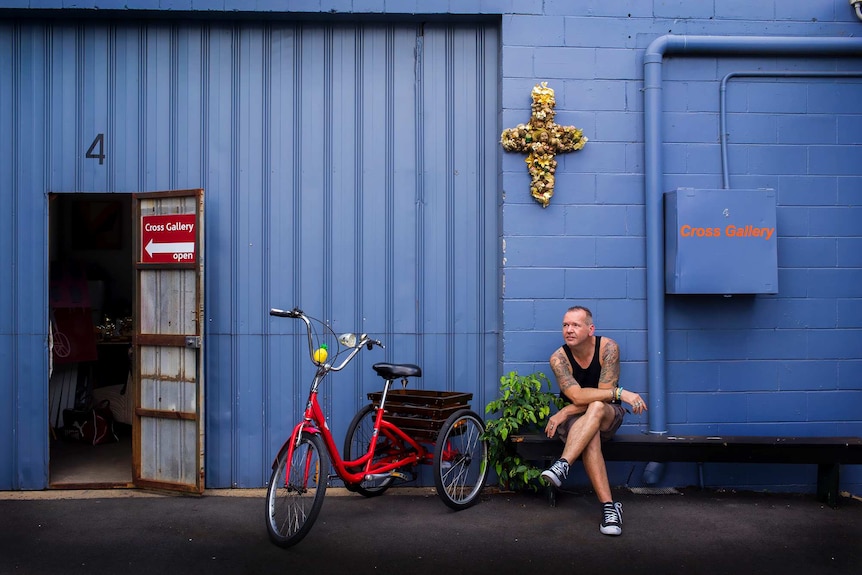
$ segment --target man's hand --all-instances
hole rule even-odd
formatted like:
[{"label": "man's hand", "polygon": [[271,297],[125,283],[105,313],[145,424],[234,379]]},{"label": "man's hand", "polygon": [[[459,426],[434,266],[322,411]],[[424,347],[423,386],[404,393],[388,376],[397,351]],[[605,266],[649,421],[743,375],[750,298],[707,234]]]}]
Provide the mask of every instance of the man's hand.
[{"label": "man's hand", "polygon": [[645,402],[638,393],[632,392],[624,389],[620,400],[631,405],[632,409],[632,413],[637,415],[641,414],[647,410]]},{"label": "man's hand", "polygon": [[547,437],[552,438],[555,436],[558,427],[566,420],[568,416],[561,410],[556,413],[550,417],[546,426],[545,431]]}]

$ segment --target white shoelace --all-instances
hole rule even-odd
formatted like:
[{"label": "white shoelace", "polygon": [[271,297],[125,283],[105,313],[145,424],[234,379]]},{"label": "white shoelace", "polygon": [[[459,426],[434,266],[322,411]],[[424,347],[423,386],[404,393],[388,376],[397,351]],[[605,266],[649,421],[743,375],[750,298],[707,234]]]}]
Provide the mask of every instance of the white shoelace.
[{"label": "white shoelace", "polygon": [[622,524],[621,512],[616,503],[613,507],[607,506],[604,507],[604,522],[607,524],[611,523],[616,524]]},{"label": "white shoelace", "polygon": [[563,479],[567,478],[568,473],[569,469],[569,466],[559,461],[558,461],[553,465],[553,469],[556,473],[559,476]]}]

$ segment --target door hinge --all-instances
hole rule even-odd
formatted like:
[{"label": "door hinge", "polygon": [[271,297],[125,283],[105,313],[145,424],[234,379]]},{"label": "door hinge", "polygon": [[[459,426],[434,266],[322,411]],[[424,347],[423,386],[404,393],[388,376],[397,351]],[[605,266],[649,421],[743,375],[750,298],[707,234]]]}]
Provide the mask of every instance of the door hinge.
[{"label": "door hinge", "polygon": [[201,346],[201,336],[186,336],[185,340],[187,348],[194,348],[199,349]]}]

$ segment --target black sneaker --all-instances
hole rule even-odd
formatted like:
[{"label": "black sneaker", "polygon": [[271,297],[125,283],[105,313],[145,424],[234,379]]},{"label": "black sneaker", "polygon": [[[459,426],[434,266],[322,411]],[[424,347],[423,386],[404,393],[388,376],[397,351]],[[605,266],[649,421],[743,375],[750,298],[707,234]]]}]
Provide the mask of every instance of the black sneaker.
[{"label": "black sneaker", "polygon": [[563,480],[565,480],[569,471],[569,465],[567,461],[561,458],[556,461],[550,468],[542,472],[540,475],[557,487],[561,486]]},{"label": "black sneaker", "polygon": [[622,515],[622,504],[618,502],[614,503],[607,503],[603,504],[603,519],[600,528],[600,532],[606,535],[616,536],[621,535]]}]

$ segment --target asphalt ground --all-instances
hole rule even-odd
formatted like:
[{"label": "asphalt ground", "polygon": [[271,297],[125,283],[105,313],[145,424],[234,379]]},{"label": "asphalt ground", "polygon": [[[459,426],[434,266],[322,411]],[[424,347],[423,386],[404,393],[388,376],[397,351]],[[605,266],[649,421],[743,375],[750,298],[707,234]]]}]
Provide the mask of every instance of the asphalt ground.
[{"label": "asphalt ground", "polygon": [[599,533],[600,507],[591,493],[560,492],[555,507],[542,495],[487,492],[474,507],[457,513],[445,506],[431,488],[393,488],[380,497],[367,498],[338,489],[329,489],[320,516],[308,536],[296,546],[285,550],[270,544],[264,522],[264,491],[260,490],[210,490],[200,497],[155,494],[135,490],[0,492],[0,574],[201,574],[212,575],[229,574],[502,574],[613,573],[625,574],[862,574],[862,499],[842,496],[838,508],[828,507],[809,495],[703,491],[693,487],[670,494],[645,494],[617,488],[615,495],[623,504],[623,535],[613,538]]}]

